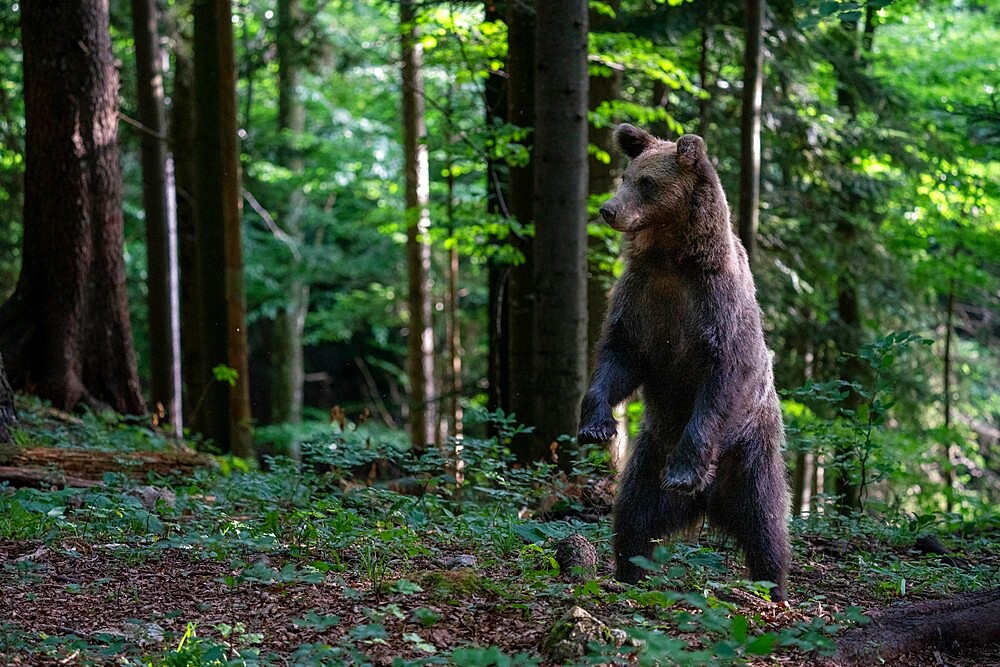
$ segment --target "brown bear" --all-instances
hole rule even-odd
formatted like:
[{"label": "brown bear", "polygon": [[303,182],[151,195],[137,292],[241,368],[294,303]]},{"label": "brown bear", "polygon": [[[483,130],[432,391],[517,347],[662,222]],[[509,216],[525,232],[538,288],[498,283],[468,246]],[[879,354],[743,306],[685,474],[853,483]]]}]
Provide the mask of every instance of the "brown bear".
[{"label": "brown bear", "polygon": [[579,443],[603,443],[617,434],[612,409],[641,387],[644,404],[642,423],[621,478],[613,514],[614,547],[617,579],[634,583],[644,572],[630,558],[651,555],[654,540],[697,525],[707,516],[712,527],[733,537],[744,551],[752,579],[773,581],[772,600],[784,600],[789,559],[787,520],[789,501],[782,451],[784,440],[782,420],[753,281],[745,251],[732,230],[726,196],[700,136],[684,135],[675,142],[662,140],[625,123],[614,132],[616,146],[631,159],[616,195],[600,209],[604,220],[627,237],[626,266],[614,288],[597,350],[596,367],[582,404]]}]

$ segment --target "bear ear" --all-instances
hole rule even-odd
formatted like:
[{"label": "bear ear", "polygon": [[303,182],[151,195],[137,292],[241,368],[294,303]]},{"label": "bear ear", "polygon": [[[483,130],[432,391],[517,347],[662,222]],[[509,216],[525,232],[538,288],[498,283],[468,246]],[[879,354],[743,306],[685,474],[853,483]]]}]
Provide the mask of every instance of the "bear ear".
[{"label": "bear ear", "polygon": [[628,124],[621,124],[616,129],[614,133],[614,140],[619,150],[630,158],[635,158],[647,149],[655,140],[653,136],[645,131]]},{"label": "bear ear", "polygon": [[686,168],[691,168],[697,164],[702,157],[706,156],[706,146],[704,141],[700,136],[689,134],[680,137],[676,144],[679,164]]}]

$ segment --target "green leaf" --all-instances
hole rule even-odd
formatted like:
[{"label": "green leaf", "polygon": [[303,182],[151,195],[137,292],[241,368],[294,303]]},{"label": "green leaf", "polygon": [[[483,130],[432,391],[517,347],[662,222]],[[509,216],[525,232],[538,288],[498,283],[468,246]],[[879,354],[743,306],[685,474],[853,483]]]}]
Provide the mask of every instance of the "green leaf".
[{"label": "green leaf", "polygon": [[732,638],[739,643],[743,643],[746,639],[748,635],[748,630],[749,624],[747,618],[742,614],[732,617],[731,628]]},{"label": "green leaf", "polygon": [[756,655],[765,655],[770,654],[773,650],[777,640],[777,636],[772,633],[766,633],[757,637],[748,645],[746,649],[749,654]]}]

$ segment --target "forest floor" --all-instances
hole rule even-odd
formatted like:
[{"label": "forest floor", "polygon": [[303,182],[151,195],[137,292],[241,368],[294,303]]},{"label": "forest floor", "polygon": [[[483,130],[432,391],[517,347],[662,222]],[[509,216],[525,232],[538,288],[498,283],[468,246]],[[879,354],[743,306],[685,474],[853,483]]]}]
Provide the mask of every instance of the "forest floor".
[{"label": "forest floor", "polygon": [[[729,546],[710,535],[658,549],[648,583],[622,587],[611,580],[607,519],[589,522],[604,506],[580,485],[555,475],[535,476],[500,465],[486,443],[478,460],[470,443],[465,491],[435,481],[427,460],[408,467],[423,494],[409,495],[352,481],[361,472],[385,473],[377,431],[332,428],[310,467],[280,466],[270,472],[237,469],[230,460],[177,475],[147,474],[123,464],[83,489],[46,480],[37,488],[0,489],[0,663],[11,665],[85,664],[286,665],[748,664],[814,665],[830,659],[838,632],[865,623],[864,613],[1000,586],[1000,523],[971,525],[943,516],[890,520],[819,518],[796,522],[788,605],[769,602],[764,588],[738,579],[742,571]],[[23,400],[17,446],[117,452],[126,463],[134,449],[176,457],[176,445],[138,425],[112,416],[65,416]],[[568,658],[541,647],[548,629],[575,604],[620,633],[603,632],[582,657]],[[893,665],[1000,665],[1000,645],[939,644],[888,660]],[[560,537],[579,532],[598,548],[597,571],[560,571],[553,546]],[[936,532],[953,551],[952,557],[929,556],[914,548],[915,536]],[[50,459],[46,472],[60,474]]]}]

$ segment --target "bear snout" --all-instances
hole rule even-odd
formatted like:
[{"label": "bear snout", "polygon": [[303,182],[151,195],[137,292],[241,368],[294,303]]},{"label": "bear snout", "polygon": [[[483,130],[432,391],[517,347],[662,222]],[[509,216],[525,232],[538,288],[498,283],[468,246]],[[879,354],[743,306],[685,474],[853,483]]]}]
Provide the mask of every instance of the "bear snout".
[{"label": "bear snout", "polygon": [[616,210],[611,204],[611,202],[608,202],[599,209],[600,214],[606,223],[613,226],[615,220],[616,214]]}]

